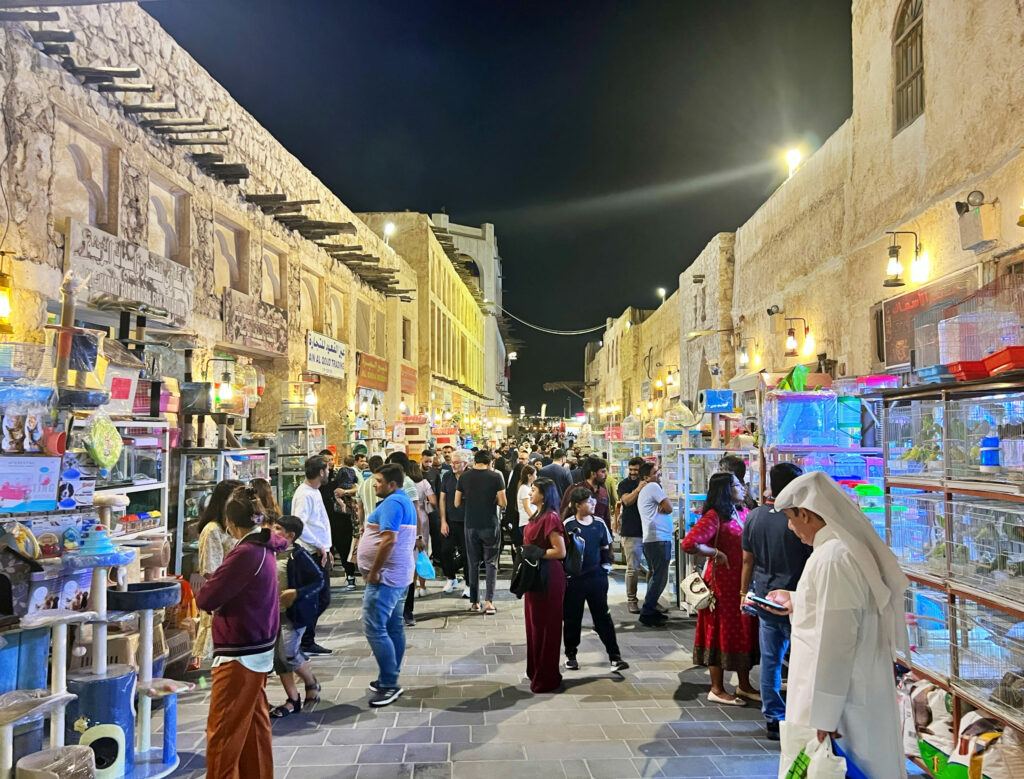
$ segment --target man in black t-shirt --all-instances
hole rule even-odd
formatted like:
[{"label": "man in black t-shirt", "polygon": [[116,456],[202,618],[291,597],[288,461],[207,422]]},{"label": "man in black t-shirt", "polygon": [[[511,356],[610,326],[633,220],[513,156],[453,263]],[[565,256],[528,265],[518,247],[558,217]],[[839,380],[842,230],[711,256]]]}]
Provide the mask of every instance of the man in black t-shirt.
[{"label": "man in black t-shirt", "polygon": [[455,507],[465,507],[465,526],[467,555],[466,577],[470,590],[471,612],[481,612],[479,596],[479,564],[483,559],[486,569],[486,597],[483,609],[485,614],[494,614],[493,596],[496,580],[496,566],[498,553],[500,549],[500,527],[498,509],[507,507],[504,478],[489,468],[491,456],[487,450],[480,450],[474,456],[474,466],[460,476],[454,499]]},{"label": "man in black t-shirt", "polygon": [[458,489],[458,481],[465,468],[465,454],[461,451],[454,451],[451,456],[451,469],[442,471],[440,482],[440,492],[438,496],[441,523],[440,531],[444,539],[442,546],[442,569],[448,582],[443,590],[445,594],[454,593],[458,584],[458,569],[464,565],[466,557],[465,538],[464,507],[455,505],[455,496]]},{"label": "man in black t-shirt", "polygon": [[565,464],[566,455],[564,450],[557,448],[552,452],[552,462],[539,469],[537,476],[551,479],[555,484],[560,500],[564,494],[572,485],[570,473]]},{"label": "man in black t-shirt", "polygon": [[640,613],[640,607],[637,595],[638,578],[643,567],[643,535],[642,524],[637,502],[643,483],[639,477],[639,468],[644,462],[642,457],[634,457],[629,461],[627,478],[619,482],[617,489],[619,500],[617,507],[618,514],[614,524],[614,530],[620,534],[626,567],[625,579],[627,598],[627,606],[630,613]]}]

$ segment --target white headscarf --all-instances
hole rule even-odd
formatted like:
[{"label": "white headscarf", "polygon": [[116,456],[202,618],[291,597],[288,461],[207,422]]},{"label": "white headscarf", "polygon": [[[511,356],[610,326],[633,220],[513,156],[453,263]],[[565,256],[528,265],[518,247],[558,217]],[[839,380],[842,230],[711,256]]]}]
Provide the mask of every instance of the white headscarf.
[{"label": "white headscarf", "polygon": [[901,569],[897,558],[877,533],[864,513],[829,476],[821,472],[810,472],[797,477],[777,496],[774,506],[776,510],[803,508],[821,517],[851,552],[867,582],[880,613],[883,632],[894,654],[909,656],[909,644],[906,626],[905,594],[910,582]]}]

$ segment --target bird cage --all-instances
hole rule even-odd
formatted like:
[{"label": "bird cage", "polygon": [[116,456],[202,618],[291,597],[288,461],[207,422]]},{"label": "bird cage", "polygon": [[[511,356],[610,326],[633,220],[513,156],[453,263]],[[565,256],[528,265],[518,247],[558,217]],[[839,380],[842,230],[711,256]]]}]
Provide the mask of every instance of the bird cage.
[{"label": "bird cage", "polygon": [[948,315],[949,305],[939,305],[919,314],[914,317],[915,367],[919,369],[941,364],[940,360],[938,326],[941,320]]}]

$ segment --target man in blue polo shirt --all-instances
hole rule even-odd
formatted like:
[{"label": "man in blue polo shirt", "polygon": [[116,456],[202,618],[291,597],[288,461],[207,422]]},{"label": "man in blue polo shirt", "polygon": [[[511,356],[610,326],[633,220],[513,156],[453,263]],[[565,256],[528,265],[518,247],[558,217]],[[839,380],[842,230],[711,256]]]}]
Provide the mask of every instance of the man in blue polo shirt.
[{"label": "man in blue polo shirt", "polygon": [[417,538],[417,515],[414,505],[404,491],[405,472],[399,464],[388,464],[377,469],[373,476],[375,489],[380,502],[367,519],[357,550],[358,563],[365,585],[363,608],[364,631],[379,668],[379,679],[369,684],[374,694],[369,703],[377,708],[394,702],[403,692],[398,683],[398,676],[405,649],[405,640],[402,608],[415,571],[415,545]]}]

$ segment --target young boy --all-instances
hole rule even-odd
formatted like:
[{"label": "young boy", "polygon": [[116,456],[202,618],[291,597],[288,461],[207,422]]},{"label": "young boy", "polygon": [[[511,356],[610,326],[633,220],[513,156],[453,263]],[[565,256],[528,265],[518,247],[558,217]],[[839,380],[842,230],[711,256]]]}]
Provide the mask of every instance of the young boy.
[{"label": "young boy", "polygon": [[305,548],[294,543],[303,533],[303,522],[299,517],[288,515],[279,518],[272,527],[272,531],[287,540],[291,547],[277,559],[281,611],[280,630],[275,648],[274,669],[279,676],[287,697],[286,703],[271,709],[270,717],[282,718],[301,711],[302,703],[294,678],[296,673],[305,683],[306,705],[319,702],[320,685],[311,671],[307,658],[300,648],[303,635],[309,625],[315,622],[319,613],[318,597],[324,582],[324,572]]}]

